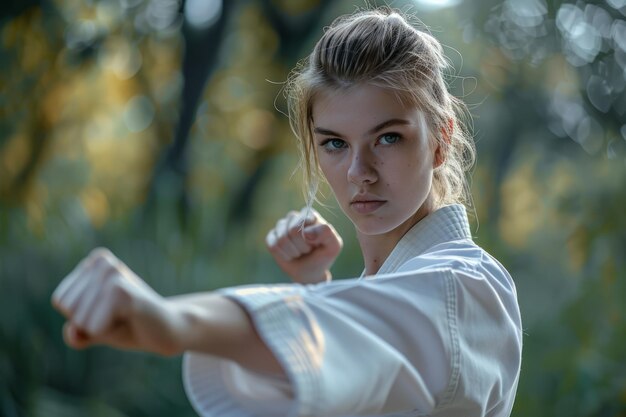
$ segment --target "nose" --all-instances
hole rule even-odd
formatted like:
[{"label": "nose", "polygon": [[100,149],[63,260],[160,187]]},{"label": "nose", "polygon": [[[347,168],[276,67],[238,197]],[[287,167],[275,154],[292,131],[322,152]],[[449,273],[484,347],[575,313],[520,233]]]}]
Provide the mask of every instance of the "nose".
[{"label": "nose", "polygon": [[369,184],[375,183],[378,179],[375,158],[366,151],[360,151],[358,150],[353,153],[350,162],[347,175],[350,182],[356,185]]}]

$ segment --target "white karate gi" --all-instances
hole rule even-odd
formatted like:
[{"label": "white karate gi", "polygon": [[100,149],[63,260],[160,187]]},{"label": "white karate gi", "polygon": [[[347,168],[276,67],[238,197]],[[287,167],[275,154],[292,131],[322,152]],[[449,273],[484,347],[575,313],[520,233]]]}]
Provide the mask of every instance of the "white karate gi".
[{"label": "white karate gi", "polygon": [[379,416],[502,417],[510,415],[519,376],[522,342],[521,322],[514,283],[508,273],[498,262],[472,241],[464,206],[450,205],[435,211],[416,224],[400,241],[375,276],[306,286],[296,284],[243,286],[220,291],[248,310],[260,335],[285,369],[288,379],[251,372],[230,361],[203,354],[187,352],[184,359],[184,381],[186,392],[196,411],[203,417],[356,416],[374,415]]}]

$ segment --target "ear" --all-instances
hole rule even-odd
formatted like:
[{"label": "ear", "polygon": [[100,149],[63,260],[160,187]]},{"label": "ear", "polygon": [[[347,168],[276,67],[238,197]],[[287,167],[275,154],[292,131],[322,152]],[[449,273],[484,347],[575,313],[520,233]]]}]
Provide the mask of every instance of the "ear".
[{"label": "ear", "polygon": [[438,143],[435,150],[433,164],[433,168],[436,169],[440,167],[445,161],[445,157],[444,153],[442,149],[442,144]]},{"label": "ear", "polygon": [[445,161],[446,157],[447,149],[451,143],[451,139],[453,132],[454,127],[454,123],[453,119],[448,119],[447,126],[441,128],[441,141],[438,141],[435,150],[433,166],[435,169],[440,167]]}]

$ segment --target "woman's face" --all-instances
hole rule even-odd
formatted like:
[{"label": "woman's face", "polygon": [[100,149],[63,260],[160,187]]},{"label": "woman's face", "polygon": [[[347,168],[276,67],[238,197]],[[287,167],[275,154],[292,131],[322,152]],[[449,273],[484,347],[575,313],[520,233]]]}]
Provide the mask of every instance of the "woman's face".
[{"label": "woman's face", "polygon": [[431,143],[423,114],[417,108],[404,105],[392,91],[372,85],[358,85],[346,91],[326,91],[316,96],[312,109],[314,137],[321,169],[330,185],[341,208],[354,224],[360,235],[373,235],[390,234],[399,238],[418,221],[432,210],[431,188],[436,149]]}]

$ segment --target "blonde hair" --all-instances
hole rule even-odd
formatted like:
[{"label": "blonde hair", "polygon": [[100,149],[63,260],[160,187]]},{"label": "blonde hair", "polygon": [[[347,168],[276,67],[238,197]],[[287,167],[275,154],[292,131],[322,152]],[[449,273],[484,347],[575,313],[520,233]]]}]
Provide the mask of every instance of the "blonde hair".
[{"label": "blonde hair", "polygon": [[430,34],[409,24],[407,18],[397,11],[385,7],[371,10],[358,11],[353,14],[339,17],[327,28],[309,56],[298,64],[290,75],[285,90],[291,127],[298,139],[305,184],[305,197],[309,206],[316,200],[318,187],[321,176],[312,129],[312,106],[317,93],[324,90],[346,89],[363,84],[370,84],[393,90],[405,104],[417,106],[424,114],[430,135],[441,146],[445,160],[433,173],[433,188],[436,207],[458,202],[471,206],[471,196],[466,174],[473,165],[475,158],[474,142],[462,120],[470,120],[464,103],[449,93],[444,78],[444,73],[450,66],[444,55],[442,45]]}]

